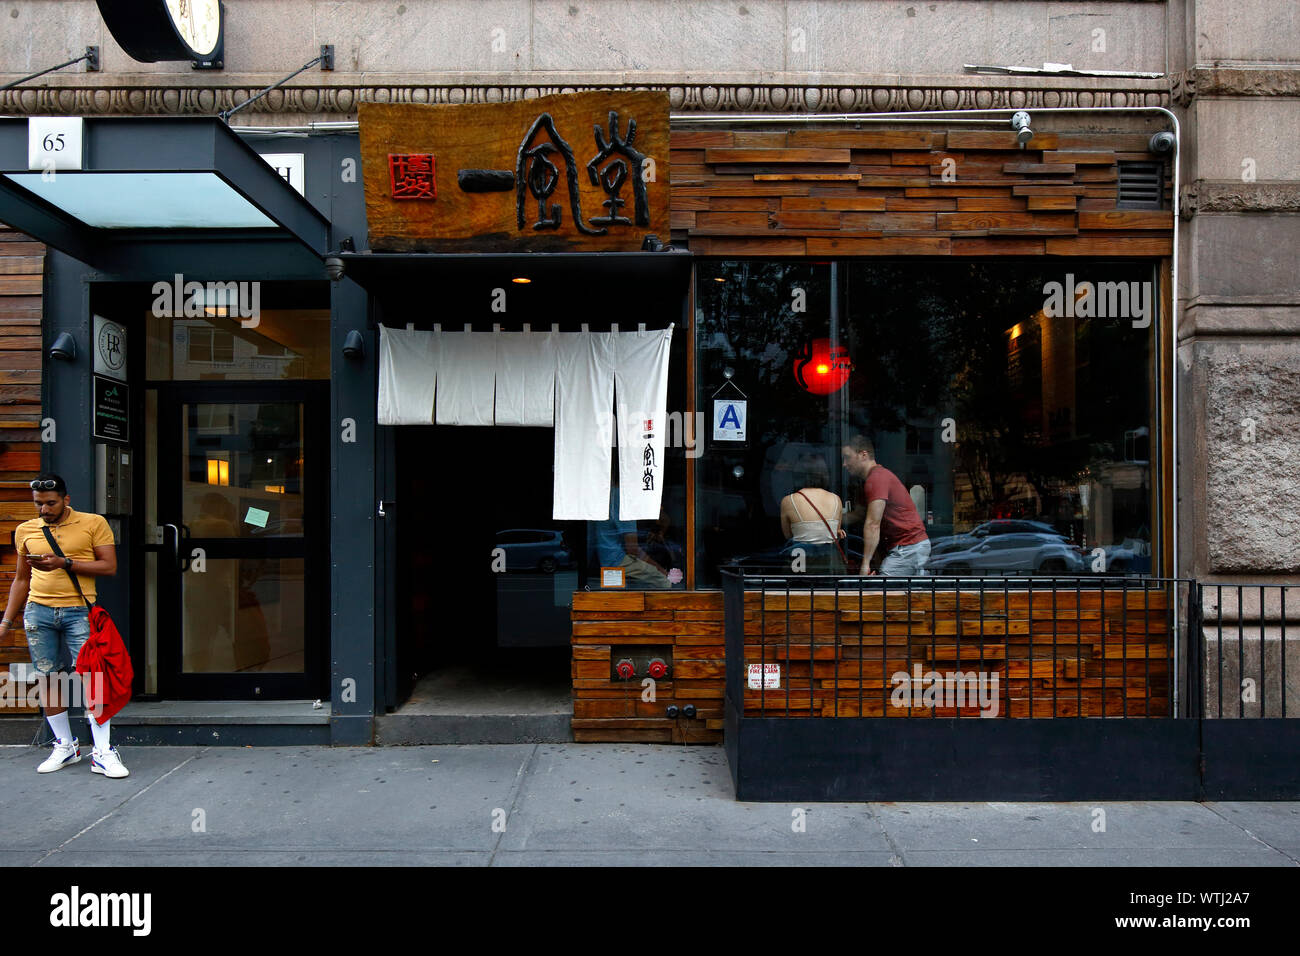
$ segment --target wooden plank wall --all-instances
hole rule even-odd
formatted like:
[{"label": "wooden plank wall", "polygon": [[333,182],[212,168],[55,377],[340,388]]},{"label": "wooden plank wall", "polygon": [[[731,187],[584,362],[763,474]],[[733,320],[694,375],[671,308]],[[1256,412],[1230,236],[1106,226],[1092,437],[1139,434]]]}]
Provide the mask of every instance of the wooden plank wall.
[{"label": "wooden plank wall", "polygon": [[[722,741],[724,668],[723,604],[721,592],[680,592],[605,591],[575,593],[572,611],[574,739],[580,742],[610,741],[714,743]],[[656,682],[654,701],[643,701],[642,678],[622,682],[610,679],[612,663],[642,646],[671,646],[671,669],[667,679]],[[695,704],[696,719],[665,717],[667,706]]]},{"label": "wooden plank wall", "polygon": [[1169,716],[1170,623],[1164,591],[1090,587],[1077,590],[1014,590],[1014,583],[1005,591],[916,591],[910,594],[780,592],[746,593],[745,664],[779,664],[783,678],[780,691],[745,690],[746,716],[979,717],[979,706],[925,706],[922,681],[907,707],[892,700],[898,674],[971,672],[997,676],[998,715],[1014,717]]},{"label": "wooden plank wall", "polygon": [[[746,716],[792,717],[805,716],[977,717],[979,706],[893,705],[895,673],[975,671],[997,676],[999,717],[1168,716],[1170,616],[1165,592],[1093,587],[1059,592],[1002,590],[897,594],[747,592],[745,599],[745,664],[778,664],[782,670],[780,690],[745,690]],[[582,592],[575,594],[572,615],[574,734],[577,741],[715,742],[721,738],[725,664],[721,592]],[[641,701],[642,682],[610,680],[610,663],[644,645],[672,645],[671,679],[658,682],[656,702]],[[665,718],[666,705],[694,703],[701,713],[695,721]]]},{"label": "wooden plank wall", "polygon": [[[41,467],[40,421],[41,417],[41,347],[42,289],[45,246],[0,224],[0,607],[6,602],[15,567],[15,556],[10,535],[19,522],[35,516],[28,481]],[[8,630],[0,642],[0,680],[7,680],[9,663],[29,660],[24,632],[20,628]],[[2,714],[33,713],[37,709],[6,707]]]},{"label": "wooden plank wall", "polygon": [[[1037,133],[1027,149],[1019,149],[1010,129],[893,130],[874,128],[853,130],[842,127],[777,130],[674,130],[671,141],[673,239],[687,240],[695,255],[847,256],[956,255],[1168,256],[1172,254],[1172,211],[1116,209],[1118,161],[1161,161],[1147,151],[1148,133]],[[1172,189],[1166,161],[1166,195]]]}]

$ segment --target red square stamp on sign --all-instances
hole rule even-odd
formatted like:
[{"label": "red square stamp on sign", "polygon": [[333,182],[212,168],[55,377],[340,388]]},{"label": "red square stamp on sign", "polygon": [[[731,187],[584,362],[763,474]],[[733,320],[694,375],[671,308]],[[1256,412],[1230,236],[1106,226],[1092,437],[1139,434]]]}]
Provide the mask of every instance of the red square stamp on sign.
[{"label": "red square stamp on sign", "polygon": [[388,154],[389,163],[391,194],[393,199],[436,199],[435,166],[435,158],[433,154]]}]

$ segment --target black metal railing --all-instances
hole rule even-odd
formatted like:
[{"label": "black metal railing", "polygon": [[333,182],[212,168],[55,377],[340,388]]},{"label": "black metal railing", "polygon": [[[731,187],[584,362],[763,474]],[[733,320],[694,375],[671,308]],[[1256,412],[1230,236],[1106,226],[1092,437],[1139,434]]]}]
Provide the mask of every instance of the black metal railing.
[{"label": "black metal railing", "polygon": [[1296,659],[1291,662],[1288,685],[1288,605],[1293,615],[1300,609],[1300,586],[1225,584],[1197,584],[1197,602],[1204,639],[1198,642],[1200,671],[1205,674],[1203,716],[1209,718],[1300,717],[1300,636],[1294,623],[1289,630]]},{"label": "black metal railing", "polygon": [[797,574],[784,569],[724,569],[727,699],[743,717],[876,717],[982,716],[1017,717],[1165,717],[1198,715],[1203,700],[1204,642],[1200,640],[1200,592],[1191,580],[1123,575],[1074,575],[869,577]]}]

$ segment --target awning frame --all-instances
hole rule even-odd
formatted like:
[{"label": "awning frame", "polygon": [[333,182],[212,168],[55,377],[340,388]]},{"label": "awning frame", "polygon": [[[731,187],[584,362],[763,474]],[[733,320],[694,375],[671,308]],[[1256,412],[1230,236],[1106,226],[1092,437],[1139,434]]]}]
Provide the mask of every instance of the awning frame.
[{"label": "awning frame", "polygon": [[[251,243],[276,250],[282,264],[294,268],[318,268],[331,243],[331,221],[283,180],[251,146],[216,117],[87,117],[85,123],[83,170],[57,172],[56,176],[92,176],[98,173],[211,173],[277,225],[272,229],[141,228],[102,228],[91,225],[0,175],[0,221],[105,272],[147,268],[165,273],[177,263],[178,253],[197,243]],[[30,173],[27,157],[28,118],[0,118],[0,173]]]}]

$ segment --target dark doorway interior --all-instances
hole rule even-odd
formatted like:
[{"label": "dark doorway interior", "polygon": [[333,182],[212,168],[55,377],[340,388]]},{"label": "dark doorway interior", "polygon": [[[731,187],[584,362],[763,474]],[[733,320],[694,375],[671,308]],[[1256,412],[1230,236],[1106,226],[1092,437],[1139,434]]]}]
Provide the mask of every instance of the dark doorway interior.
[{"label": "dark doorway interior", "polygon": [[412,708],[438,714],[529,713],[567,708],[570,697],[570,600],[585,578],[586,531],[583,522],[556,522],[551,519],[553,430],[537,428],[413,426],[397,429],[396,577],[398,690],[404,714]]}]

